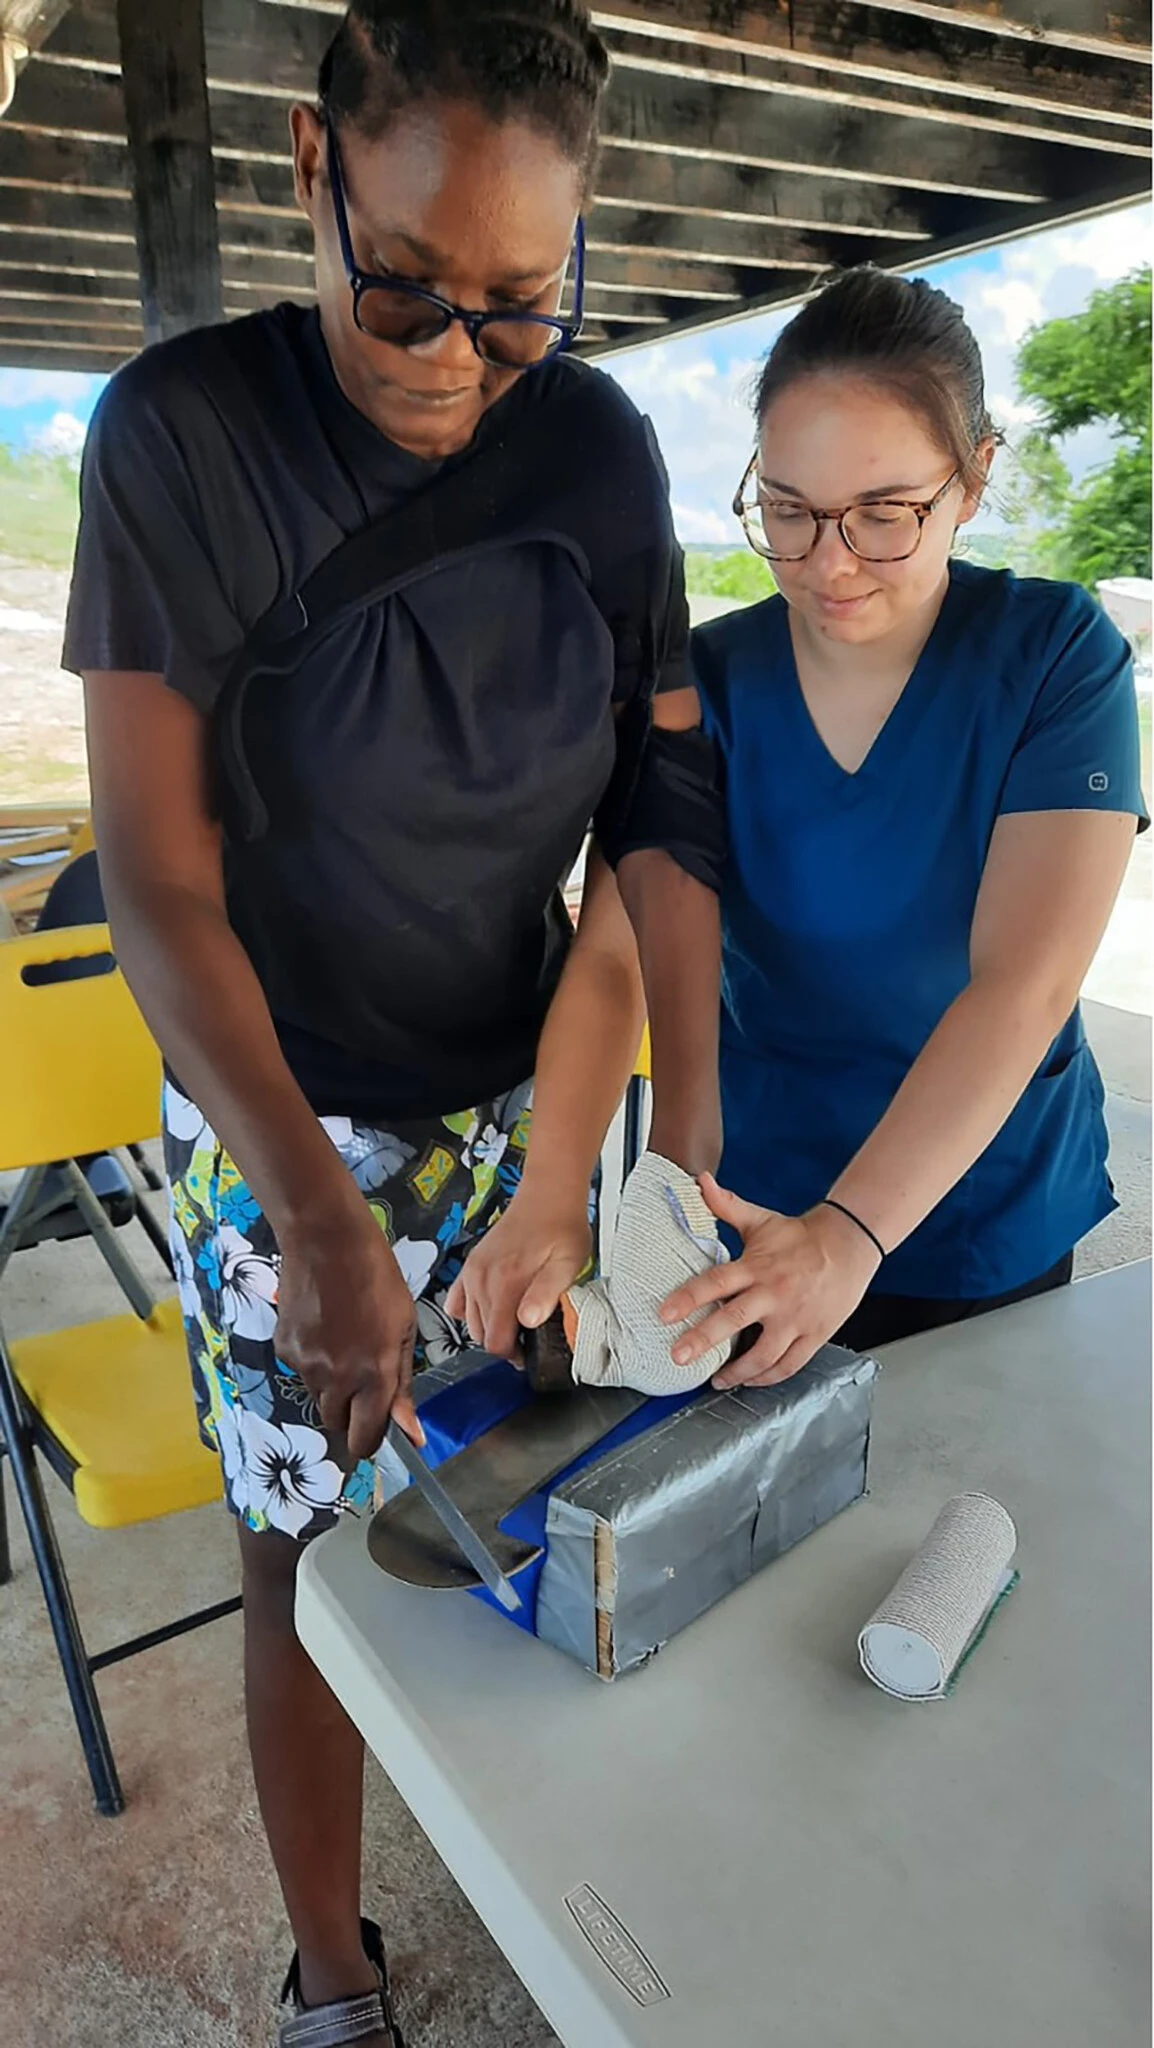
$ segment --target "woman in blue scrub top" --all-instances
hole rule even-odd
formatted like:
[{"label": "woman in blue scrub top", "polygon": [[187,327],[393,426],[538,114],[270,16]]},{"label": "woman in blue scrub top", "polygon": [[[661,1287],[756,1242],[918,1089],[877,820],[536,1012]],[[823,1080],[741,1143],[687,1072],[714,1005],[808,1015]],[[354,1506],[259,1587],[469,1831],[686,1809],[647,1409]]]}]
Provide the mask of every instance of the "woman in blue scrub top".
[{"label": "woman in blue scrub top", "polygon": [[790,1377],[832,1336],[861,1349],[1064,1284],[1077,1242],[1113,1209],[1101,1083],[1077,1004],[1144,818],[1130,649],[1085,589],[983,569],[952,557],[956,533],[978,510],[995,447],[978,348],[958,308],[933,288],[862,268],[842,274],[794,317],[766,360],[757,394],[758,446],[735,503],[752,546],[772,563],[780,595],[697,630],[694,665],[705,718],[725,761],[732,867],[723,900],[724,966],[721,1069],[726,1138],[720,1181],[702,1183],[742,1255],[669,1299],[670,1320],[710,1301],[718,1305],[672,1356],[685,1363],[726,1334],[756,1335],[718,1382],[768,1384]]}]

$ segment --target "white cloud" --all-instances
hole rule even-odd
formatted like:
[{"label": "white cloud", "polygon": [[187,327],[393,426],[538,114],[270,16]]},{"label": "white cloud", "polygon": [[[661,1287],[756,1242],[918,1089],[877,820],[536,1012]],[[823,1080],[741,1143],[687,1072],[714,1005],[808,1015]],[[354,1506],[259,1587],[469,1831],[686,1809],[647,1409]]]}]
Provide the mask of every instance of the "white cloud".
[{"label": "white cloud", "polygon": [[1020,277],[1007,277],[985,287],[980,294],[981,303],[997,324],[994,331],[998,341],[1005,340],[1016,346],[1023,338],[1029,329],[1044,317],[1044,301],[1042,293],[1034,282]]},{"label": "white cloud", "polygon": [[1010,390],[996,390],[987,383],[987,403],[989,411],[1002,430],[1019,430],[1029,427],[1037,418],[1037,407],[1033,401],[1023,400]]},{"label": "white cloud", "polygon": [[674,500],[672,506],[675,530],[682,544],[699,543],[713,545],[722,545],[733,542],[735,537],[730,522],[723,519],[716,511],[704,506],[685,506]]},{"label": "white cloud", "polygon": [[1112,283],[1149,259],[1152,216],[1149,204],[1128,208],[1098,218],[1009,245],[1006,250],[1007,269],[1013,274],[1029,275],[1042,265],[1047,275],[1071,269],[1090,270],[1098,284]]},{"label": "white cloud", "polygon": [[94,375],[36,370],[0,369],[0,409],[17,408],[49,400],[65,407],[75,406],[98,391],[105,380]]},{"label": "white cloud", "polygon": [[609,362],[606,366],[653,423],[669,472],[677,531],[682,541],[739,547],[745,545],[730,506],[752,448],[754,433],[750,401],[751,382],[758,364],[743,346],[734,354],[736,336],[723,330],[710,337],[692,336]]},{"label": "white cloud", "polygon": [[46,427],[34,436],[31,445],[39,453],[51,456],[63,456],[78,463],[84,444],[87,430],[84,422],[74,414],[66,411],[60,411],[55,414]]}]

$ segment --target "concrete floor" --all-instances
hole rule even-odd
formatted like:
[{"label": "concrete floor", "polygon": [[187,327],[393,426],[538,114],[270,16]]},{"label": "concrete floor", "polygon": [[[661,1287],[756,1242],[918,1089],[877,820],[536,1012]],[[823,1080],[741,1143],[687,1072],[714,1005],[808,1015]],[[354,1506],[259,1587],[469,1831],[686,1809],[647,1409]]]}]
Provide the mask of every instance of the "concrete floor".
[{"label": "concrete floor", "polygon": [[[0,1598],[0,2041],[13,2048],[266,2048],[289,1941],[257,1814],[243,1734],[237,1617],[103,1673],[100,1690],[129,1802],[125,1816],[108,1822],[95,1814],[19,1513],[12,1511],[16,1577]],[[377,1766],[369,1766],[364,1897],[366,1910],[383,1920],[394,1962],[400,2013],[412,2048],[544,2048],[555,2039]],[[94,1650],[236,1590],[233,1538],[223,1510],[209,1509],[124,1532],[97,1534],[80,1523],[62,1489],[48,1481],[81,1622]],[[1122,1207],[1079,1250],[1082,1273],[1146,1255],[1150,1246],[1150,1022],[1138,1013],[1091,1004],[1087,1022],[1111,1092],[1112,1167]],[[6,1326],[14,1336],[115,1307],[106,1272],[90,1245],[76,1244],[20,1254],[5,1280]]]}]

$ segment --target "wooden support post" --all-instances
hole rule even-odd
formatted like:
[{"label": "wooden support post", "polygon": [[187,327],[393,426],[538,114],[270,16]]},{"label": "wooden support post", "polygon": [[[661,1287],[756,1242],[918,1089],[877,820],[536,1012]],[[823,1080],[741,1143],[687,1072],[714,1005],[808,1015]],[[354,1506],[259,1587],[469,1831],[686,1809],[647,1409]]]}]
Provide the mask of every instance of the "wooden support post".
[{"label": "wooden support post", "polygon": [[159,340],[224,318],[203,26],[203,0],[180,0],[180,6],[157,5],[157,0],[116,0],[127,129],[132,167],[145,342]]}]

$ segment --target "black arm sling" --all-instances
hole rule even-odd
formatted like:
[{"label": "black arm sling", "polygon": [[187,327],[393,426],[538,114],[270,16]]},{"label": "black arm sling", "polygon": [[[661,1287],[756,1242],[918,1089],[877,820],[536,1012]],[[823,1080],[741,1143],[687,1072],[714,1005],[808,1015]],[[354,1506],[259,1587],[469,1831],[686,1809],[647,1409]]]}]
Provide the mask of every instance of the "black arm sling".
[{"label": "black arm sling", "polygon": [[228,836],[238,843],[260,839],[271,829],[269,808],[245,746],[245,713],[254,687],[265,691],[287,677],[342,623],[414,582],[451,564],[523,541],[548,541],[565,549],[583,577],[614,639],[618,665],[636,673],[636,684],[617,716],[617,760],[603,804],[627,808],[639,776],[658,678],[667,650],[670,574],[675,544],[668,534],[669,561],[642,585],[638,573],[638,529],[631,490],[605,491],[600,479],[621,473],[622,418],[606,406],[591,406],[583,377],[541,416],[533,407],[522,413],[503,437],[443,469],[419,493],[339,543],[291,594],[277,601],[252,629],[230,666],[212,716],[212,754],[217,808]]}]

